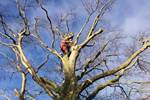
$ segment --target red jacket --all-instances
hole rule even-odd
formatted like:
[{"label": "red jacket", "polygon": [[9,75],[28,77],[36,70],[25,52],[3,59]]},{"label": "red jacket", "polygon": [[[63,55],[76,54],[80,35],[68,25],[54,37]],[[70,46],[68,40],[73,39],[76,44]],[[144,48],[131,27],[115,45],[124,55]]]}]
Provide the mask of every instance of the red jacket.
[{"label": "red jacket", "polygon": [[67,40],[62,39],[61,42],[60,46],[63,53],[66,54],[68,53],[70,48],[69,41]]}]

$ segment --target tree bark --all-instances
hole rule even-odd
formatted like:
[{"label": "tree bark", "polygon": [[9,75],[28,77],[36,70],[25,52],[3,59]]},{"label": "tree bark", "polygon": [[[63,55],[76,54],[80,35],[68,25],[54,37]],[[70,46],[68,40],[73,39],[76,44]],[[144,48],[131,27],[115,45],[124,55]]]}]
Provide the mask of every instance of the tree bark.
[{"label": "tree bark", "polygon": [[77,48],[78,47],[72,47],[73,50],[72,51],[70,55],[68,56],[69,55],[64,55],[63,60],[63,68],[65,79],[64,84],[63,82],[60,96],[60,100],[77,100],[78,94],[79,93],[78,90],[77,77],[76,79],[75,70],[76,60],[78,56],[79,52]]}]

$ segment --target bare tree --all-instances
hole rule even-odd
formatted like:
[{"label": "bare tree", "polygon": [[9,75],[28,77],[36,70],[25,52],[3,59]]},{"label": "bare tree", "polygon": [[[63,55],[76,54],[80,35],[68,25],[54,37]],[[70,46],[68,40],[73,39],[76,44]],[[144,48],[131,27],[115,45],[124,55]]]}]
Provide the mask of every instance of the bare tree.
[{"label": "bare tree", "polygon": [[[105,13],[110,10],[114,0],[81,0],[81,2],[88,15],[86,19],[81,28],[77,34],[74,33],[74,37],[70,46],[69,54],[62,54],[58,48],[59,42],[63,35],[72,32],[69,26],[70,21],[76,16],[71,11],[63,15],[55,23],[52,16],[50,16],[46,6],[45,6],[43,1],[37,0],[31,3],[31,1],[25,0],[21,1],[17,0],[15,2],[18,12],[19,25],[18,28],[14,29],[11,26],[7,21],[7,16],[1,14],[0,18],[1,26],[0,39],[0,44],[4,47],[8,47],[15,56],[12,60],[10,56],[4,56],[6,52],[2,53],[7,61],[11,63],[15,70],[14,73],[20,73],[22,80],[21,86],[19,90],[15,88],[15,93],[19,98],[20,100],[24,100],[27,98],[34,99],[35,96],[40,94],[44,92],[49,95],[52,99],[57,100],[70,100],[85,99],[89,100],[93,99],[97,96],[99,92],[104,90],[108,86],[112,88],[119,88],[116,92],[120,89],[122,94],[126,96],[125,98],[129,99],[131,91],[127,93],[123,86],[128,84],[121,83],[120,79],[124,76],[129,73],[129,72],[133,66],[140,65],[144,60],[140,59],[141,55],[145,53],[143,52],[150,47],[150,37],[146,38],[143,42],[142,47],[138,48],[131,53],[125,61],[120,64],[120,61],[115,58],[122,56],[118,53],[117,46],[120,45],[118,41],[123,41],[123,37],[119,34],[115,34],[115,32],[108,31],[100,27],[100,23],[104,14]],[[33,42],[44,50],[46,58],[41,64],[36,65],[31,63],[32,62],[28,55],[33,53],[27,52],[26,53],[25,46],[30,46]],[[55,57],[56,61],[54,65],[50,64],[48,65],[51,67],[55,66],[59,69],[54,71],[60,75],[61,80],[55,81],[52,79],[48,78],[43,75],[46,70],[42,70],[49,60],[50,56]],[[29,17],[28,12],[30,6],[34,7],[38,7],[44,14],[45,19],[40,18],[38,17],[34,18],[34,24]],[[30,91],[27,82],[31,80],[33,81],[38,85],[42,88],[34,95],[28,91]],[[45,31],[49,31],[50,41],[50,45],[43,39]],[[40,27],[43,27],[46,26],[44,34],[40,31]],[[111,65],[115,65],[118,61],[119,66],[110,67]],[[114,64],[109,62],[109,60],[116,60]],[[56,76],[51,74],[48,70],[48,76]],[[139,84],[140,82],[131,82],[135,84]],[[30,76],[32,77],[32,79],[26,78]],[[85,39],[81,38],[85,36]],[[148,96],[144,97],[148,99]],[[43,55],[37,54],[39,56]],[[141,65],[145,66],[144,64]]]}]

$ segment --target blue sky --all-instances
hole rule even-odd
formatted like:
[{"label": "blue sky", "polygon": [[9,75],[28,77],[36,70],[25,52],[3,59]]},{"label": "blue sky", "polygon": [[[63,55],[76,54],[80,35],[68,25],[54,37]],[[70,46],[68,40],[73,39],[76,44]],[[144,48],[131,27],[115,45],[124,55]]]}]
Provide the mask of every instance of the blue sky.
[{"label": "blue sky", "polygon": [[[150,27],[149,21],[150,17],[150,11],[149,13],[150,5],[150,1],[148,0],[116,0],[115,4],[113,6],[111,11],[106,14],[105,13],[104,19],[108,21],[108,22],[111,26],[112,27],[117,27],[118,30],[121,30],[121,32],[127,35],[131,36],[140,33],[138,32],[148,31]],[[70,10],[70,9],[77,13],[77,18],[75,19],[79,20],[74,24],[75,28],[73,28],[73,31],[78,32],[79,28],[80,29],[79,25],[80,26],[84,20],[82,19],[85,17],[86,13],[83,9],[82,5],[80,1],[81,0],[51,0],[52,2],[48,4],[47,4],[50,11],[49,10],[50,15],[60,14],[60,12],[65,12]],[[42,16],[45,14],[40,12],[41,16]],[[33,12],[33,17],[35,14],[37,12]]]},{"label": "blue sky", "polygon": [[[149,21],[150,17],[150,10],[149,12],[150,6],[150,1],[148,0],[116,0],[116,1],[112,8],[111,12],[110,12],[107,14],[106,15],[108,21],[109,19],[111,24],[114,28],[114,26],[118,26],[123,32],[129,34],[129,33],[132,34],[134,33],[135,34],[139,32],[140,31],[145,31],[149,29],[150,27]],[[70,8],[74,9],[80,16],[84,15],[85,13],[82,9],[81,3],[79,1],[81,0],[52,0],[53,2],[51,7],[54,8],[53,10],[56,9],[59,11],[64,10],[66,10]],[[53,12],[51,12],[51,13],[55,13]]]},{"label": "blue sky", "polygon": [[[150,11],[149,13],[150,5],[150,1],[148,0],[118,0],[114,6],[113,11],[112,9],[110,17],[112,24],[112,25],[116,25],[120,27],[119,28],[124,32],[122,33],[133,35],[131,34],[136,34],[142,31],[148,31],[148,30],[150,27],[149,18],[150,20]],[[112,16],[112,19],[111,17]]]},{"label": "blue sky", "polygon": [[[104,18],[111,26],[116,28],[122,32],[122,34],[126,34],[126,35],[130,36],[140,33],[138,32],[149,31],[150,27],[150,0],[117,0],[113,6],[111,11],[104,15]],[[72,29],[76,32],[80,31],[75,29],[79,29],[79,26],[83,20],[84,16],[86,13],[81,5],[81,4],[80,0],[49,0],[52,1],[48,4],[46,4],[49,10],[50,15],[54,15],[64,11],[64,12],[71,8],[73,11],[78,13],[76,18],[81,21],[77,22],[74,22],[74,26]],[[5,13],[13,14],[15,11],[15,7],[9,2],[12,0],[0,0],[0,11],[5,11]],[[37,15],[42,17],[45,16],[39,9],[32,9],[30,14],[31,14],[32,17]],[[10,21],[12,26],[17,29],[16,24],[14,19],[10,19],[12,20]],[[1,84],[6,84],[4,83],[0,83],[1,87],[0,85],[0,94],[3,93],[2,88],[3,87]],[[11,92],[5,92],[6,95],[10,93]],[[0,96],[0,100],[4,100],[1,98]],[[53,17],[55,20],[55,16]]]},{"label": "blue sky", "polygon": [[[106,19],[110,21],[111,24],[114,28],[114,26],[118,26],[124,33],[128,33],[133,34],[137,33],[140,31],[144,31],[149,29],[150,28],[149,23],[150,11],[149,13],[150,5],[150,1],[148,0],[116,0],[115,4],[113,5],[113,9],[107,14],[106,15]],[[84,11],[82,6],[80,0],[50,0],[51,2],[45,5],[47,5],[48,6],[50,15],[58,13],[56,14],[58,14],[61,12],[69,11],[70,9],[74,11],[72,12],[78,12],[78,15],[80,15],[78,18],[80,19],[79,17],[83,17],[85,15],[85,11]],[[11,14],[16,13],[12,10],[16,8],[10,4],[10,0],[0,0],[0,6],[1,4],[0,11],[5,9],[5,13],[9,13]],[[44,16],[44,12],[43,14],[39,9],[37,10],[33,9],[30,14],[32,14],[32,16],[41,15],[39,16]],[[78,27],[77,25],[76,27]],[[13,0],[11,1],[12,2]],[[12,12],[14,13],[11,13]],[[13,22],[13,19],[12,20]]]}]

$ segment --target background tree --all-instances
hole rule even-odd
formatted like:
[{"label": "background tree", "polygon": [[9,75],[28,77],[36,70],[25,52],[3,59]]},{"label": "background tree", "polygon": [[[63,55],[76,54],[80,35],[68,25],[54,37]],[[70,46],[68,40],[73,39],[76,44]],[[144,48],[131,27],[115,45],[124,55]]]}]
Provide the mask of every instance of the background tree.
[{"label": "background tree", "polygon": [[[14,11],[18,11],[13,13],[5,12],[2,8],[0,19],[1,24],[0,31],[0,42],[2,51],[1,54],[1,68],[2,78],[6,75],[6,79],[9,79],[14,82],[13,87],[13,91],[17,97],[21,100],[27,99],[28,98],[33,99],[39,96],[43,98],[48,95],[50,97],[55,100],[68,100],[85,99],[90,100],[96,98],[100,99],[109,98],[113,98],[114,95],[116,98],[129,99],[138,97],[139,99],[138,93],[142,95],[141,98],[148,98],[149,94],[140,90],[140,84],[147,84],[150,82],[138,81],[130,81],[125,79],[131,74],[137,73],[140,71],[144,71],[149,72],[147,65],[149,65],[148,59],[149,51],[147,50],[150,45],[150,39],[148,36],[144,36],[146,33],[140,36],[134,37],[135,43],[129,47],[125,47],[128,39],[120,33],[116,31],[112,30],[110,26],[106,24],[103,18],[104,14],[111,10],[112,5],[114,2],[114,0],[81,0],[81,4],[87,13],[86,12],[87,17],[78,30],[78,26],[74,25],[76,21],[79,21],[77,16],[73,9],[69,9],[68,12],[62,12],[57,16],[49,14],[53,9],[50,9],[49,6],[50,1],[46,0],[43,1],[39,0],[17,0],[15,1],[7,1],[13,10]],[[75,33],[74,34],[73,43],[72,43],[69,55],[61,53],[60,46],[60,41],[64,35],[71,32]],[[108,92],[109,96],[105,94],[107,88],[111,92]],[[138,45],[138,40],[140,40],[141,45]],[[36,8],[35,15],[32,13]],[[7,69],[8,73],[4,73]]]}]

